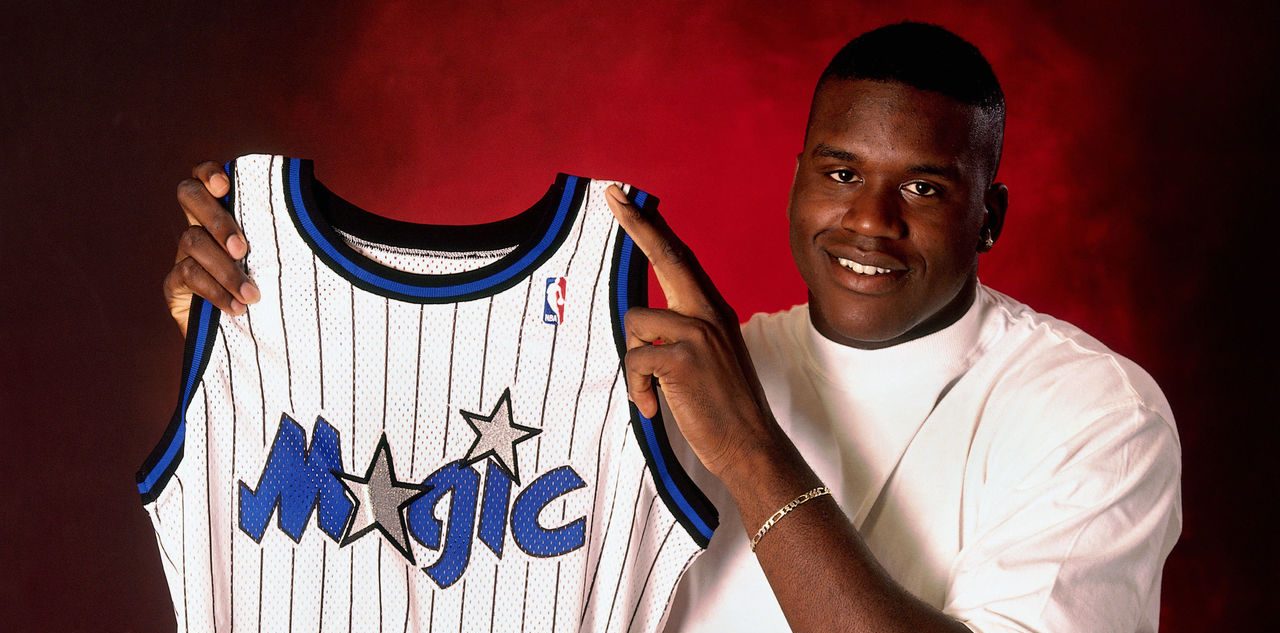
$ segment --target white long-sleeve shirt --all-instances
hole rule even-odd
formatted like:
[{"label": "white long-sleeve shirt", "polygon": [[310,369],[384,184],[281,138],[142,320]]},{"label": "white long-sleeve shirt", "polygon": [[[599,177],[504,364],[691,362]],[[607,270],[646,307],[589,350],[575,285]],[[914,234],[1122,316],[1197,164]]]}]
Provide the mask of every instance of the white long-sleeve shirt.
[{"label": "white long-sleeve shirt", "polygon": [[[1158,386],[1144,370],[1071,324],[1037,312],[1005,295],[979,284],[976,302],[958,322],[932,335],[880,350],[858,350],[829,341],[812,327],[806,304],[772,314],[755,314],[742,329],[774,415],[853,522],[881,565],[909,592],[979,631],[1156,632],[1162,567],[1182,528],[1180,444],[1170,408]],[[685,632],[787,631],[787,623],[748,544],[737,510],[726,490],[685,452],[681,460],[720,510],[721,524],[707,552],[694,563],[678,590],[666,630]],[[673,438],[680,438],[668,411],[664,413]]]}]

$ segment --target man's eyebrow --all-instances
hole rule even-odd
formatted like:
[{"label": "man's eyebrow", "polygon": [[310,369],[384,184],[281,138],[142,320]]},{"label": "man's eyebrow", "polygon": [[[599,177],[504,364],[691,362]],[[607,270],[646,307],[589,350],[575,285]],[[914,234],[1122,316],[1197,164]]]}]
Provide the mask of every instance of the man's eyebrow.
[{"label": "man's eyebrow", "polygon": [[945,178],[956,180],[960,179],[960,171],[955,165],[951,164],[946,165],[926,164],[918,164],[912,166],[907,169],[908,173],[913,173],[933,175]]},{"label": "man's eyebrow", "polygon": [[847,162],[859,162],[859,158],[851,152],[830,146],[820,142],[813,150],[811,154],[814,157],[825,157]]},{"label": "man's eyebrow", "polygon": [[[908,167],[906,171],[913,174],[926,174],[954,180],[960,180],[960,171],[955,164],[944,164],[922,163]],[[810,154],[815,158],[829,158],[848,163],[857,163],[862,161],[855,153],[819,142]]]}]

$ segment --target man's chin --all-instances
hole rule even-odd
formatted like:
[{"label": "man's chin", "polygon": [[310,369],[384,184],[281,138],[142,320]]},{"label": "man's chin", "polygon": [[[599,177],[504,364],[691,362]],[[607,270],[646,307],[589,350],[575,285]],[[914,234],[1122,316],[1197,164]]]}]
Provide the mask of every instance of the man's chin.
[{"label": "man's chin", "polygon": [[[908,328],[898,320],[845,307],[832,318],[831,313],[821,308],[811,314],[811,319],[816,329],[825,337],[839,344],[864,349],[875,349],[892,345],[905,334]],[[852,316],[861,312],[860,319]],[[811,310],[816,309],[811,301]]]}]

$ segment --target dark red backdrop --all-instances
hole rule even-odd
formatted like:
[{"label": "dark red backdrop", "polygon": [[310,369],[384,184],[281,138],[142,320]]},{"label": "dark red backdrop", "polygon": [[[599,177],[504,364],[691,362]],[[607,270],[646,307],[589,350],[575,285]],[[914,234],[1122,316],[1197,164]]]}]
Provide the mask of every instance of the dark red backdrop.
[{"label": "dark red backdrop", "polygon": [[786,244],[785,202],[813,82],[830,56],[851,36],[887,21],[910,18],[940,22],[975,42],[989,56],[1008,94],[1009,120],[1001,178],[1013,192],[1006,236],[982,264],[982,280],[1044,311],[1073,321],[1150,370],[1171,399],[1183,442],[1186,529],[1165,570],[1161,627],[1168,631],[1251,629],[1279,570],[1273,527],[1255,514],[1274,504],[1275,407],[1261,395],[1276,386],[1274,365],[1263,362],[1271,323],[1258,319],[1271,255],[1262,221],[1275,205],[1270,174],[1276,127],[1276,10],[1261,15],[1234,1],[1179,6],[1151,0],[1119,10],[1109,3],[1065,8],[914,1],[887,8],[847,3],[655,3],[643,9],[579,4],[463,9],[460,3],[387,3],[364,9],[191,6],[182,8],[72,7],[6,10],[0,32],[0,107],[4,168],[0,172],[0,331],[3,512],[0,553],[1,627],[12,630],[152,631],[174,626],[152,530],[133,490],[132,473],[162,429],[174,400],[182,342],[159,296],[182,224],[172,186],[199,159],[271,151],[315,158],[319,175],[336,191],[386,215],[422,221],[470,223],[498,219],[538,197],[556,171],[630,181],[659,195],[671,224],[690,243],[741,315],[781,309],[805,299]]}]

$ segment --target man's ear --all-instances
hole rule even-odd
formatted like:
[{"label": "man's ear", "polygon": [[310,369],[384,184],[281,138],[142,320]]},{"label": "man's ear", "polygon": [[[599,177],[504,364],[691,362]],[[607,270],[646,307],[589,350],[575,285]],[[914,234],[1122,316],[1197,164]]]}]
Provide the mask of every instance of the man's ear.
[{"label": "man's ear", "polygon": [[997,182],[992,184],[984,194],[984,206],[986,210],[983,227],[989,229],[993,240],[998,240],[1001,233],[1008,208],[1008,189],[1006,185]]}]

